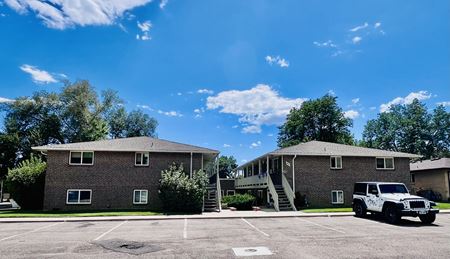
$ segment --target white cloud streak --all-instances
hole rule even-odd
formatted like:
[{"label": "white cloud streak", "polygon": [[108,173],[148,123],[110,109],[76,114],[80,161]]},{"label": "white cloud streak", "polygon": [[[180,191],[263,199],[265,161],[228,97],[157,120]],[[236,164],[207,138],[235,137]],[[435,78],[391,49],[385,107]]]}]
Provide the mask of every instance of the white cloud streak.
[{"label": "white cloud streak", "polygon": [[35,83],[40,84],[42,84],[55,83],[59,81],[53,77],[50,73],[44,70],[39,69],[35,66],[25,64],[19,67],[22,71],[23,71],[31,75],[32,78]]},{"label": "white cloud streak", "polygon": [[253,149],[254,148],[260,147],[262,143],[260,142],[262,141],[258,141],[251,143],[249,147],[249,148]]},{"label": "white cloud streak", "polygon": [[370,25],[366,22],[362,25],[360,25],[350,29],[349,31],[352,32],[356,32],[360,30],[362,30],[368,27]]},{"label": "white cloud streak", "polygon": [[164,9],[166,5],[167,5],[169,1],[167,0],[161,0],[159,5],[160,9]]},{"label": "white cloud streak", "polygon": [[271,65],[275,64],[283,68],[285,68],[289,67],[289,63],[286,59],[282,58],[279,56],[271,56],[269,55],[265,57],[265,59],[267,62],[267,63]]},{"label": "white cloud streak", "polygon": [[355,98],[351,100],[352,104],[356,104],[359,103],[360,99],[361,98]]},{"label": "white cloud streak", "polygon": [[64,29],[76,26],[101,25],[111,25],[126,12],[137,7],[145,5],[152,0],[107,0],[85,0],[81,1],[69,0],[5,0],[5,4],[20,14],[25,14],[28,12],[34,12],[36,15],[47,27],[57,29]]},{"label": "white cloud streak", "polygon": [[0,97],[0,103],[10,103],[16,101],[14,100],[2,97]]},{"label": "white cloud streak", "polygon": [[176,111],[166,111],[159,110],[157,111],[159,115],[160,114],[170,117],[182,117],[184,116],[180,113]]},{"label": "white cloud streak", "polygon": [[278,92],[273,89],[268,85],[262,84],[258,84],[258,85],[248,90],[232,90],[220,92],[215,96],[209,96],[207,99],[207,109],[220,109],[219,112],[222,113],[231,114],[239,116],[239,121],[244,126],[243,131],[245,133],[261,133],[261,125],[279,125],[284,122],[286,116],[293,107],[300,107],[301,105],[306,99],[302,98],[293,99],[281,97]]},{"label": "white cloud streak", "polygon": [[352,38],[352,42],[353,44],[357,44],[361,42],[362,41],[362,37],[358,36],[356,36]]},{"label": "white cloud streak", "polygon": [[401,105],[410,104],[412,103],[414,99],[422,100],[426,100],[431,98],[432,95],[427,92],[422,90],[423,91],[413,92],[409,93],[407,96],[403,97],[398,97],[394,99],[387,103],[383,104],[380,105],[380,112],[388,112],[390,108],[394,105]]},{"label": "white cloud streak", "polygon": [[215,92],[213,90],[207,89],[200,89],[196,91],[198,92],[196,93],[202,94],[206,94],[211,95]]},{"label": "white cloud streak", "polygon": [[152,27],[152,23],[148,20],[141,23],[138,21],[137,20],[137,25],[140,30],[141,30],[142,34],[137,34],[136,37],[137,40],[144,40],[142,41],[150,40],[151,38],[149,34],[149,32]]}]

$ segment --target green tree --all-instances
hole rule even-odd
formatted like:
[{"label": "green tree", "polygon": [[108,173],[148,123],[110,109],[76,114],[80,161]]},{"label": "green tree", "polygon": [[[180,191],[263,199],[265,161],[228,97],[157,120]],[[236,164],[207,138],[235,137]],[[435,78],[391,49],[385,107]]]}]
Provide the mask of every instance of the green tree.
[{"label": "green tree", "polygon": [[43,174],[46,169],[47,165],[40,157],[31,156],[31,158],[23,161],[19,163],[19,164],[16,168],[8,170],[7,181],[27,186],[34,184],[41,174]]},{"label": "green tree", "polygon": [[446,112],[444,106],[439,106],[434,110],[432,114],[428,113],[426,105],[415,99],[411,104],[403,105],[394,105],[386,112],[380,113],[376,119],[369,120],[366,125],[363,132],[362,145],[368,147],[395,151],[412,153],[421,155],[425,158],[449,156],[450,140],[449,142],[450,113]]},{"label": "green tree", "polygon": [[136,110],[129,113],[127,117],[126,122],[125,133],[126,137],[147,136],[155,137],[155,131],[158,124],[156,120],[148,115],[139,110]]},{"label": "green tree", "polygon": [[298,144],[304,142],[313,140],[349,144],[353,144],[353,137],[351,134],[349,129],[352,125],[352,120],[345,117],[343,111],[337,104],[337,97],[326,95],[317,99],[304,102],[300,108],[293,108],[287,116],[286,122],[279,128],[280,130],[278,136],[278,147],[285,147]]},{"label": "green tree", "polygon": [[220,156],[218,161],[219,163],[219,174],[220,178],[230,178],[231,176],[231,172],[238,166],[236,160],[233,156]]},{"label": "green tree", "polygon": [[109,114],[108,119],[109,129],[111,138],[122,138],[127,136],[127,113],[124,107],[118,107],[120,108],[114,110]]}]

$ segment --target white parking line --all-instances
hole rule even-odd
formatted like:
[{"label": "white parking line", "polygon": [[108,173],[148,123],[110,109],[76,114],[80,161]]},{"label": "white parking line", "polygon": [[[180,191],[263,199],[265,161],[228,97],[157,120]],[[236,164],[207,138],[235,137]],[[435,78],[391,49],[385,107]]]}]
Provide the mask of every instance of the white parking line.
[{"label": "white parking line", "polygon": [[120,223],[114,227],[110,229],[93,240],[96,241],[100,239],[109,233],[121,226],[127,222],[129,221],[127,220],[125,221],[124,221]]},{"label": "white parking line", "polygon": [[54,226],[60,224],[65,223],[63,222],[59,222],[52,224],[37,228],[33,230],[22,233],[7,237],[0,239],[0,241],[8,240],[9,239],[20,236],[35,232],[40,230]]},{"label": "white parking line", "polygon": [[345,234],[345,232],[337,229],[325,226],[308,220],[296,217],[298,218],[295,218],[301,221],[307,222],[316,226],[326,229],[335,231],[339,233]]},{"label": "white parking line", "polygon": [[187,218],[185,218],[184,221],[183,237],[185,239],[187,239]]},{"label": "white parking line", "polygon": [[257,231],[264,235],[265,236],[269,237],[270,235],[266,233],[259,229],[249,222],[243,218],[241,218],[242,220]]}]

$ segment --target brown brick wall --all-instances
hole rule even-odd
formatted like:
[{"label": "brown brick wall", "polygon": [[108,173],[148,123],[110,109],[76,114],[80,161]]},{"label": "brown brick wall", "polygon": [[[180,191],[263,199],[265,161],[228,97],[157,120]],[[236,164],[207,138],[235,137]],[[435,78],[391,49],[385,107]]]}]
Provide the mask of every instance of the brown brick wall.
[{"label": "brown brick wall", "polygon": [[[342,157],[342,163],[343,169],[337,170],[330,169],[330,157],[306,156],[297,156],[295,160],[295,187],[296,191],[306,195],[307,199],[311,206],[331,206],[331,190],[344,190],[344,201],[345,205],[351,205],[353,188],[354,183],[360,181],[372,181],[401,182],[406,184],[410,189],[409,158],[394,158],[395,170],[376,170],[375,157]],[[288,181],[292,184],[292,157],[284,156],[283,170]],[[286,165],[287,161],[291,165]]]},{"label": "brown brick wall", "polygon": [[[44,202],[44,210],[51,210],[55,209],[68,210],[103,209],[125,209],[142,208],[155,209],[160,208],[160,202],[158,196],[158,188],[161,171],[168,168],[168,166],[174,162],[183,164],[186,172],[189,173],[190,165],[190,153],[150,153],[149,162],[149,166],[143,167],[139,167],[135,166],[135,152],[94,152],[94,165],[69,165],[69,151],[50,151],[48,154],[48,166],[46,174],[46,178]],[[92,189],[92,204],[88,205],[66,205],[66,193],[68,189]],[[148,205],[133,205],[133,189],[148,189]],[[194,154],[193,159],[193,170],[199,170],[201,167],[201,154]]]}]

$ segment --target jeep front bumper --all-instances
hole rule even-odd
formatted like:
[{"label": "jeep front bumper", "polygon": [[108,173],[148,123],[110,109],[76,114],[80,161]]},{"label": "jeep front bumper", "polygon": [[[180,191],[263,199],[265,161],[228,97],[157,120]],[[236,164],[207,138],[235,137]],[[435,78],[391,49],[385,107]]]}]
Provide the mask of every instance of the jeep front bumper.
[{"label": "jeep front bumper", "polygon": [[405,209],[407,210],[400,210],[401,216],[409,216],[416,217],[421,215],[425,215],[430,213],[435,214],[439,213],[439,210],[437,209],[419,210],[411,210]]}]

